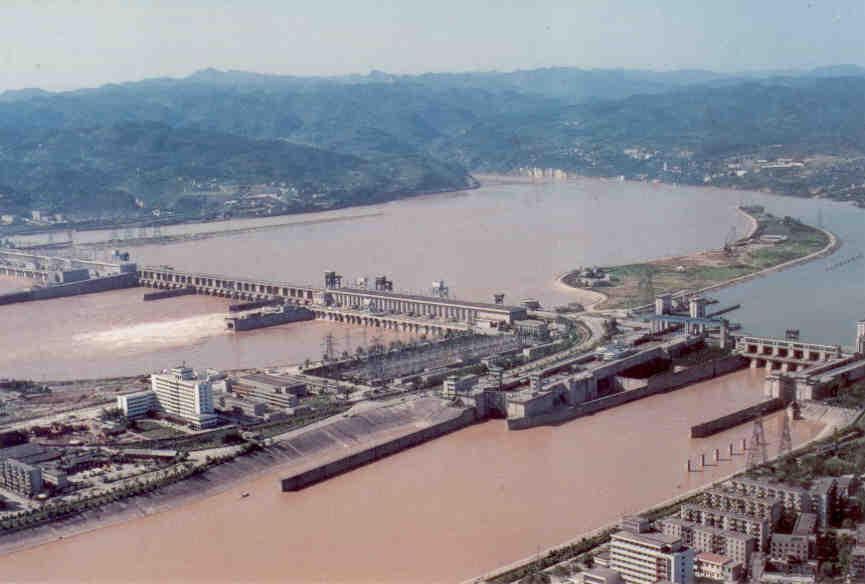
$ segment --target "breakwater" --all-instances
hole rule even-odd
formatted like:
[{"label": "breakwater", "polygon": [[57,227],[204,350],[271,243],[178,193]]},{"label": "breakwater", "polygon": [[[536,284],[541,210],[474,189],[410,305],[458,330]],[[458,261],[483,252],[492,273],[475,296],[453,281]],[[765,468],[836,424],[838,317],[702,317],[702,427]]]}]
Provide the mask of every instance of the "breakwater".
[{"label": "breakwater", "polygon": [[561,407],[550,412],[517,418],[509,418],[507,422],[509,430],[519,430],[544,425],[555,425],[595,413],[654,395],[665,393],[702,381],[720,376],[744,368],[747,364],[747,360],[737,356],[731,356],[706,362],[680,371],[665,372],[650,377],[646,385],[568,407]]},{"label": "breakwater", "polygon": [[339,459],[290,476],[281,480],[282,492],[297,491],[312,485],[355,469],[378,460],[473,424],[476,420],[475,409],[469,409],[464,411],[456,417],[364,449],[358,452]]},{"label": "breakwater", "polygon": [[0,295],[0,305],[57,298],[95,293],[118,289],[133,287],[138,285],[137,273],[121,273],[113,275],[89,279],[77,282],[38,288],[34,288],[28,291]]},{"label": "breakwater", "polygon": [[759,417],[779,410],[784,407],[784,402],[779,398],[774,398],[715,419],[692,426],[690,432],[691,438],[704,438],[715,434],[730,428],[747,422]]}]

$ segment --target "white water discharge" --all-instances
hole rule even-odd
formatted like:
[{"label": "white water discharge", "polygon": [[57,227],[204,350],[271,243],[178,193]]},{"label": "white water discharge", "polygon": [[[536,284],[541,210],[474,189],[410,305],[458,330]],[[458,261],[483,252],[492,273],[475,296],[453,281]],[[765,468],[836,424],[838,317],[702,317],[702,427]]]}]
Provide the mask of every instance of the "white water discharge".
[{"label": "white water discharge", "polygon": [[228,333],[223,314],[215,313],[193,316],[169,321],[138,323],[125,326],[114,327],[98,331],[91,331],[74,335],[73,340],[79,350],[86,352],[90,349],[99,352],[107,348],[124,353],[133,353],[147,351],[156,345],[166,348],[194,345],[210,337]]}]

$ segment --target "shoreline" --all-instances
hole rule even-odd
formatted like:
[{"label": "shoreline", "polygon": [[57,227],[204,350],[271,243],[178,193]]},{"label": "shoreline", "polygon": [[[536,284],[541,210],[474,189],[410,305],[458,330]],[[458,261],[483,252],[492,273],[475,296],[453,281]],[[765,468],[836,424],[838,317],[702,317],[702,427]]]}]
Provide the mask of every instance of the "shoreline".
[{"label": "shoreline", "polygon": [[[202,473],[165,485],[150,493],[136,495],[107,504],[95,510],[84,511],[42,524],[5,534],[0,533],[0,557],[85,535],[94,531],[162,513],[206,500],[261,479],[269,473],[295,474],[342,459],[352,452],[357,452],[415,433],[420,426],[436,425],[422,417],[415,417],[410,421],[391,428],[382,428],[371,432],[362,440],[350,445],[346,444],[329,448],[298,458],[284,455],[279,446],[283,443],[298,436],[324,428],[345,418],[344,412],[295,429],[273,438],[273,443],[254,453],[242,455],[207,469]],[[379,410],[402,405],[403,401],[399,398],[376,404],[374,408]],[[362,414],[367,408],[361,408],[356,414]]]},{"label": "shoreline", "polygon": [[[607,531],[614,529],[620,524],[616,521],[580,534],[571,539],[521,559],[499,567],[484,574],[464,581],[462,584],[479,584],[501,576],[510,571],[530,564],[557,551],[579,543],[584,540],[600,535]],[[703,486],[697,487],[687,492],[676,495],[668,499],[630,513],[630,515],[645,515],[681,502],[746,472],[745,468],[724,476]],[[840,430],[850,426],[865,412],[864,408],[849,421],[841,425],[833,425],[827,422],[814,436],[792,449],[791,454],[798,455],[803,453],[816,443],[831,436],[836,428]],[[770,457],[769,463],[776,460],[778,455]],[[832,421],[838,422],[837,418]]]},{"label": "shoreline", "polygon": [[[788,269],[832,254],[842,246],[842,240],[832,232],[824,228],[808,225],[813,229],[823,233],[828,239],[827,243],[820,249],[800,257],[789,260],[748,273],[708,285],[695,290],[693,294],[699,295],[710,291],[719,290]],[[610,296],[600,291],[571,285],[566,279],[576,274],[576,270],[571,270],[556,277],[556,283],[570,291],[577,291],[583,294],[593,294],[603,298],[592,303],[591,308],[587,306],[585,312],[593,311],[600,305],[608,301]],[[742,241],[752,238],[759,228],[759,221],[739,205],[736,210],[749,219],[750,227],[746,235],[737,241]],[[701,250],[685,256],[671,256],[649,260],[636,264],[646,266],[665,261],[676,259],[690,259],[715,250]],[[623,310],[619,308],[602,308],[601,311]],[[682,290],[670,292],[675,296],[682,293]],[[632,308],[637,310],[650,305],[643,305]]]}]

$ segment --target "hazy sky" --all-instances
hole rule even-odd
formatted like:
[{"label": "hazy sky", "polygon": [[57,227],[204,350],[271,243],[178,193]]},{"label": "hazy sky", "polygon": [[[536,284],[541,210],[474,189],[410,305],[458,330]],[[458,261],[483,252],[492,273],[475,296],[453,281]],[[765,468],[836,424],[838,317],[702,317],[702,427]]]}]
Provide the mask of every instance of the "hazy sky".
[{"label": "hazy sky", "polygon": [[473,0],[236,0],[105,1],[89,0],[0,0],[0,90],[27,87],[64,89],[159,76],[181,76],[206,67],[301,75],[365,73],[373,68],[396,73],[532,68],[558,65],[588,68],[709,69],[721,71],[798,68],[847,63],[865,65],[865,0]]}]

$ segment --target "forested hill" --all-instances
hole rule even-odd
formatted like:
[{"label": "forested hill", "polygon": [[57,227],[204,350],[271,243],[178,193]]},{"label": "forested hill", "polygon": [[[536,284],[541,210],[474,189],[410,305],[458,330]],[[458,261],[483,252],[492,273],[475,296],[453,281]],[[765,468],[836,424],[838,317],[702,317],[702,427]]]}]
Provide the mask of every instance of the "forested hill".
[{"label": "forested hill", "polygon": [[0,94],[0,213],[36,208],[69,213],[111,209],[122,214],[177,208],[199,214],[224,212],[229,200],[263,192],[274,193],[279,205],[267,207],[266,212],[288,212],[385,200],[422,192],[463,188],[474,184],[469,171],[487,170],[509,172],[528,167],[554,168],[583,174],[773,190],[789,194],[865,200],[865,71],[855,67],[840,67],[782,76],[731,76],[702,71],[659,73],[632,71],[588,71],[558,68],[531,71],[400,76],[383,73],[336,78],[304,78],[206,70],[183,79],[158,79],[63,93],[24,90]]}]

